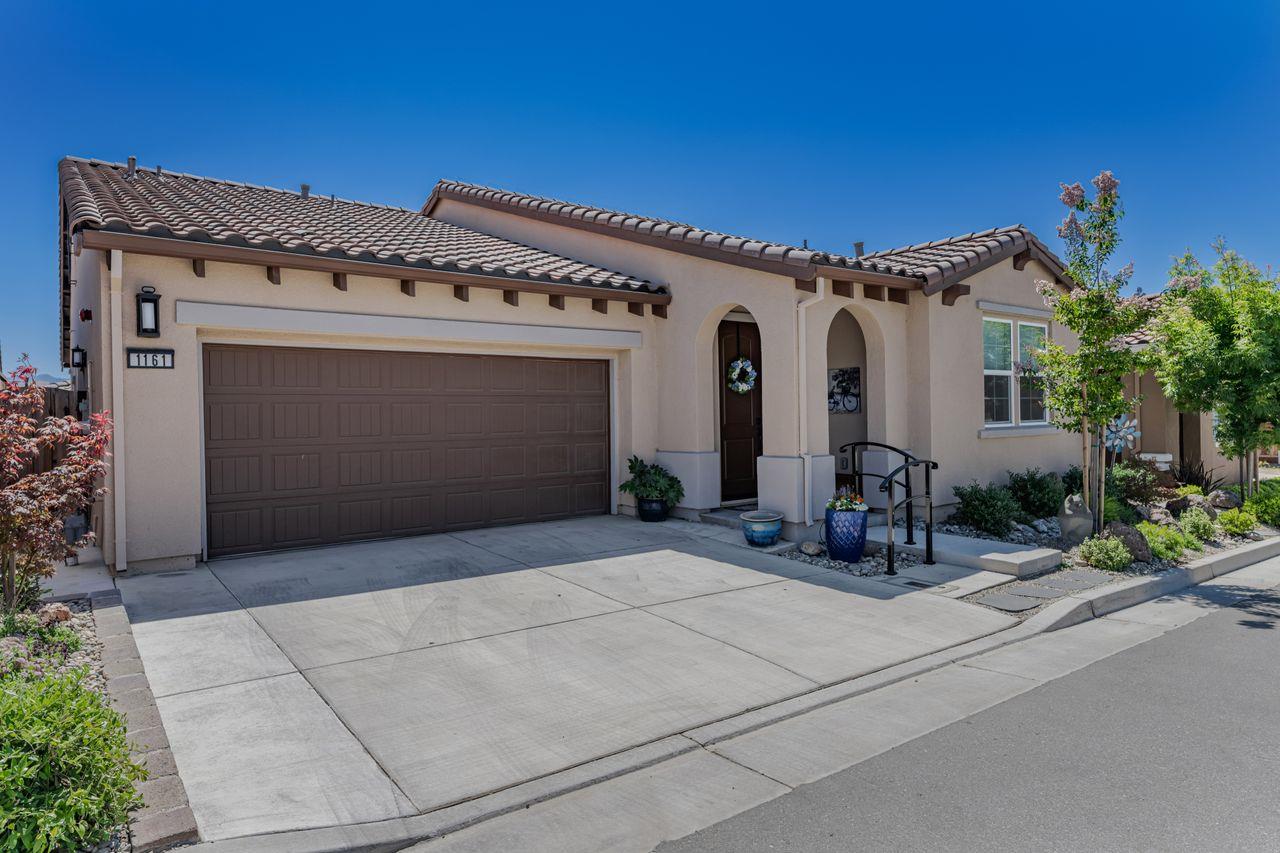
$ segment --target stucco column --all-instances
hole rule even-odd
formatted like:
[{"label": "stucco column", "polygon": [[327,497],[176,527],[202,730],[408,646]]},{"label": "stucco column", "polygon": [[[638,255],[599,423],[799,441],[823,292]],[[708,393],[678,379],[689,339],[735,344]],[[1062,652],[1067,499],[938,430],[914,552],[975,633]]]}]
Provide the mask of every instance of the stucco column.
[{"label": "stucco column", "polygon": [[110,362],[111,384],[111,408],[114,427],[110,445],[112,456],[110,468],[110,505],[113,509],[112,516],[113,552],[116,573],[127,573],[126,505],[126,488],[127,476],[119,471],[124,461],[122,450],[125,446],[124,355],[123,344],[124,338],[123,251],[111,249],[109,282],[110,340],[104,351]]}]

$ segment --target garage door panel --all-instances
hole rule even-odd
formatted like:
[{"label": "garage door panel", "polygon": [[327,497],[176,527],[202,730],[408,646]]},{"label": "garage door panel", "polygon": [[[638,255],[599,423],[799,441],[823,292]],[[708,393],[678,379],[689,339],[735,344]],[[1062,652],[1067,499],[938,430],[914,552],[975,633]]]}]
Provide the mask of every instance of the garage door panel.
[{"label": "garage door panel", "polygon": [[522,522],[608,512],[608,368],[606,363],[527,358],[206,345],[205,350],[206,467],[209,551],[214,556],[330,542]]},{"label": "garage door panel", "polygon": [[263,417],[262,404],[255,402],[214,402],[207,407],[206,436],[210,442],[256,441],[263,435],[262,422]]},{"label": "garage door panel", "polygon": [[297,546],[322,541],[321,530],[322,508],[319,503],[285,505],[273,507],[270,518],[272,523],[272,540],[277,544],[284,546]]},{"label": "garage door panel", "polygon": [[321,482],[320,473],[321,455],[313,452],[304,453],[290,452],[282,454],[275,454],[271,456],[273,476],[272,483],[272,492],[295,492],[303,490],[320,488]]}]

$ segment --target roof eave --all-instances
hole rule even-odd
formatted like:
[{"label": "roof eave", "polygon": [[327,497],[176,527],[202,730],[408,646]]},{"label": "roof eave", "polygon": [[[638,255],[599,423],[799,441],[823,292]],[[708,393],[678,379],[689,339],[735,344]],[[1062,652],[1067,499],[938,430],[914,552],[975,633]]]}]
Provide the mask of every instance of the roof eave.
[{"label": "roof eave", "polygon": [[672,297],[666,289],[639,290],[576,284],[411,265],[368,261],[306,253],[282,251],[91,228],[79,228],[79,244],[85,248],[102,249],[117,249],[138,254],[284,268],[432,283],[454,284],[492,289],[512,290],[635,303],[668,305]]}]

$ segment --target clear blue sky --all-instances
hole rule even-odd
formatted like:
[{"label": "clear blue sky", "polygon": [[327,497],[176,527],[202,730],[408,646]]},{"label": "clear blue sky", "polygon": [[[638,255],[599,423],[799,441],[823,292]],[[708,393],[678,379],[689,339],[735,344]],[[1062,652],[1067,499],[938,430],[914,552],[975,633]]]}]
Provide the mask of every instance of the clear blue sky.
[{"label": "clear blue sky", "polygon": [[262,0],[254,4],[9,2],[0,36],[0,114],[6,174],[0,185],[0,335],[7,364],[25,350],[43,371],[57,372],[56,161],[65,153],[115,160],[277,186],[310,182],[316,192],[416,207],[442,176],[680,219],[720,230],[845,252],[856,239],[877,250],[1022,221],[1056,248],[1057,181],[1086,180],[1103,167],[1117,173],[1128,212],[1119,262],[1136,262],[1135,284],[1159,290],[1171,255],[1189,246],[1204,251],[1219,233],[1259,265],[1280,263],[1280,11],[1275,3],[843,3],[836,6],[637,3],[544,4],[307,3],[290,10]]}]

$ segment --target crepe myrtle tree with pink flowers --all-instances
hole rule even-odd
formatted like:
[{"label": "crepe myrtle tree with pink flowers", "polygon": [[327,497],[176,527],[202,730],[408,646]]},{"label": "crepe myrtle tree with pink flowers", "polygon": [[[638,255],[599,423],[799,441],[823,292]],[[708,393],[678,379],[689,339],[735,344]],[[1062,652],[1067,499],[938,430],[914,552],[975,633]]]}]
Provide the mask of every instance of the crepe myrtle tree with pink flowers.
[{"label": "crepe myrtle tree with pink flowers", "polygon": [[1123,216],[1117,181],[1110,171],[1103,171],[1092,180],[1095,194],[1091,200],[1081,183],[1063,184],[1060,200],[1070,211],[1057,231],[1065,244],[1066,269],[1072,287],[1067,293],[1050,281],[1037,284],[1057,323],[1075,333],[1079,343],[1070,353],[1058,343],[1046,341],[1044,349],[1034,354],[1034,365],[1027,367],[1044,389],[1045,403],[1053,424],[1082,436],[1083,499],[1094,514],[1095,531],[1102,531],[1105,494],[1104,434],[1107,424],[1132,411],[1139,398],[1125,398],[1125,379],[1145,366],[1145,356],[1126,345],[1125,337],[1142,329],[1150,318],[1148,308],[1120,297],[1120,291],[1132,275],[1132,263],[1112,273],[1107,267],[1120,241],[1118,225]]},{"label": "crepe myrtle tree with pink flowers", "polygon": [[[99,484],[106,471],[107,448],[112,426],[107,414],[97,414],[85,425],[70,417],[44,417],[44,391],[35,381],[35,370],[24,355],[16,369],[0,379],[0,566],[3,578],[3,607],[6,612],[34,606],[40,594],[39,580],[52,574],[55,561],[63,559],[75,548],[86,545],[92,534],[77,543],[67,544],[63,520],[89,506],[102,491]],[[47,470],[38,470],[36,463],[44,450],[52,451],[53,465]]]}]

